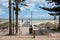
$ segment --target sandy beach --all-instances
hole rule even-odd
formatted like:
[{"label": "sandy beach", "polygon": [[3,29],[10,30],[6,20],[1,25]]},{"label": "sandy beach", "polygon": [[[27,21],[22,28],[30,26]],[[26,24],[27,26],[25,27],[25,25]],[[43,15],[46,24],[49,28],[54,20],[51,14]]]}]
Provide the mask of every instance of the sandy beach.
[{"label": "sandy beach", "polygon": [[56,33],[56,34],[53,35],[55,36],[51,36],[49,37],[45,35],[46,36],[42,35],[36,36],[34,39],[33,36],[25,36],[27,35],[23,36],[25,35],[20,35],[8,36],[0,36],[0,40],[60,40],[60,33]]},{"label": "sandy beach", "polygon": [[[35,38],[33,38],[33,35],[26,35],[26,33],[28,33],[28,28],[27,27],[21,27],[22,30],[21,30],[24,33],[21,35],[19,34],[19,35],[11,35],[11,36],[6,35],[6,32],[4,33],[4,32],[0,32],[0,40],[60,40],[60,33],[54,33],[54,34],[52,34],[52,36],[47,36],[47,35],[36,35],[36,37]],[[5,34],[5,35],[4,35]]]},{"label": "sandy beach", "polygon": [[1,35],[0,40],[60,40],[60,38],[47,38],[43,36],[42,38],[41,36],[36,38],[28,37],[24,36],[26,37],[14,36],[2,36]]},{"label": "sandy beach", "polygon": [[[0,40],[60,40],[60,33],[55,33],[50,35],[53,35],[49,37],[46,35],[36,35],[36,38],[33,38],[33,35],[30,35],[29,32],[29,27],[24,27],[20,26],[20,30],[19,33],[21,31],[22,32],[20,36],[20,34],[18,35],[7,36],[6,33],[7,35],[8,31],[4,32],[2,32],[4,31],[0,32]],[[41,21],[43,22],[39,21],[33,21],[32,23],[33,25],[37,25],[43,23],[50,22],[54,23],[54,21]],[[20,20],[19,23],[19,25],[22,25],[23,24]],[[56,22],[58,22],[57,20]]]}]

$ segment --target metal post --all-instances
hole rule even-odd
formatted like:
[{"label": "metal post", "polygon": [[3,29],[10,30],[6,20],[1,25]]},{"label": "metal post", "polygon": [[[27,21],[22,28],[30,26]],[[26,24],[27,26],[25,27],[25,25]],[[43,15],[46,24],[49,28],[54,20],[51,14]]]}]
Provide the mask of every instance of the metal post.
[{"label": "metal post", "polygon": [[29,30],[29,33],[32,34],[32,29],[33,31],[32,24],[32,11],[31,14],[31,22]]},{"label": "metal post", "polygon": [[31,13],[31,26],[32,24],[32,11]]}]

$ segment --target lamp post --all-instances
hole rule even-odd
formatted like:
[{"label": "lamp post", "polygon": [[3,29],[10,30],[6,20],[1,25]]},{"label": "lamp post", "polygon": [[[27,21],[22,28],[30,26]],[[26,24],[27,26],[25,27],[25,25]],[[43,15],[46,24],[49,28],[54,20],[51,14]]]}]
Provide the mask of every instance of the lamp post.
[{"label": "lamp post", "polygon": [[32,29],[33,31],[32,24],[32,11],[31,14],[31,22],[29,30],[29,33],[32,34]]},{"label": "lamp post", "polygon": [[31,13],[31,28],[32,26],[32,11]]}]

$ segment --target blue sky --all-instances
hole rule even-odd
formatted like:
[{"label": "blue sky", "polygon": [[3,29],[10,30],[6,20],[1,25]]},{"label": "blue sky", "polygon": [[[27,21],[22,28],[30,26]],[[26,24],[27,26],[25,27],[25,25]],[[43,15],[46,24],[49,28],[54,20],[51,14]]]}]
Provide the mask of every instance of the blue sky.
[{"label": "blue sky", "polygon": [[[19,11],[19,18],[22,18],[22,15],[25,16],[23,18],[30,18],[32,16],[30,15],[32,11],[33,17],[35,19],[52,19],[53,17],[48,14],[49,12],[39,8],[39,6],[46,7],[51,7],[57,6],[53,4],[55,3],[50,4],[46,4],[48,3],[44,0],[27,0],[23,3],[25,3],[29,6],[26,7],[22,6],[21,7],[19,3],[19,9],[20,7],[21,11]],[[0,0],[0,18],[9,18],[8,3],[8,0]],[[13,2],[13,1],[12,0],[12,2]],[[53,5],[54,6],[52,6],[52,5]]]}]

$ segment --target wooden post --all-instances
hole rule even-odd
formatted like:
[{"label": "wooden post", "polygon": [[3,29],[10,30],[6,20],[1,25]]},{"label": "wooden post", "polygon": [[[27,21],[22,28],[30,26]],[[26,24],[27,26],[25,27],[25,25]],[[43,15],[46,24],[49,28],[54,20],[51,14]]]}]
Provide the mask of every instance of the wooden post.
[{"label": "wooden post", "polygon": [[33,38],[35,38],[35,30],[33,30]]}]

